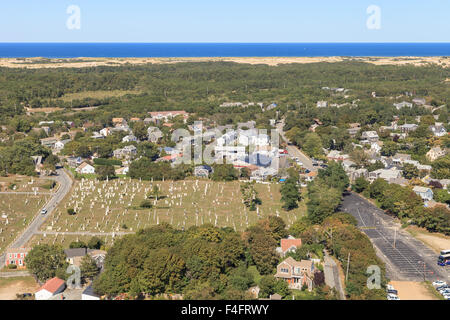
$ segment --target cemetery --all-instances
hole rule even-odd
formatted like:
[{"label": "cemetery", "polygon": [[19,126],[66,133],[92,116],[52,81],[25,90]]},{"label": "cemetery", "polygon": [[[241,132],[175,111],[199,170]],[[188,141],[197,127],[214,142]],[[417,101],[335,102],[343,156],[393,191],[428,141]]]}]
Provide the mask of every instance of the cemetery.
[{"label": "cemetery", "polygon": [[307,211],[303,201],[298,208],[287,212],[281,208],[280,185],[275,183],[256,184],[255,188],[262,203],[252,212],[245,206],[240,189],[241,182],[215,182],[208,180],[154,181],[141,181],[128,178],[117,179],[101,181],[93,179],[82,179],[76,182],[71,192],[63,201],[48,220],[41,226],[41,232],[33,237],[31,243],[54,243],[67,244],[72,241],[87,240],[93,235],[106,234],[102,237],[108,244],[115,236],[126,233],[134,233],[140,229],[165,222],[181,229],[208,223],[220,227],[230,227],[238,231],[244,230],[261,218],[271,215],[281,216],[289,226]]},{"label": "cemetery", "polygon": [[2,189],[0,195],[0,252],[2,252],[24,229],[32,220],[37,213],[51,197],[50,190],[41,187],[49,181],[44,179],[26,178],[14,178],[6,177],[0,179],[0,185],[8,187]]}]

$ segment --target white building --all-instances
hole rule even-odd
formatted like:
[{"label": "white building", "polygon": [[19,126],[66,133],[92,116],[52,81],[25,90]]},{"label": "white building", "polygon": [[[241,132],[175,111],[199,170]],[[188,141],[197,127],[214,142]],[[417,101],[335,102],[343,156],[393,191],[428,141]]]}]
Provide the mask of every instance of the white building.
[{"label": "white building", "polygon": [[227,161],[244,160],[245,160],[246,155],[246,151],[244,146],[217,146],[214,148],[216,160],[217,159],[222,159],[223,161],[224,157]]},{"label": "white building", "polygon": [[236,131],[232,130],[229,130],[229,131],[217,139],[217,145],[220,146],[228,145],[232,143],[237,137],[237,135]]},{"label": "white building", "polygon": [[111,130],[108,128],[104,128],[100,130],[99,133],[105,137],[111,134]]},{"label": "white building", "polygon": [[137,140],[137,138],[133,135],[128,135],[124,137],[123,136],[122,142],[136,142]]},{"label": "white building", "polygon": [[317,108],[323,108],[328,107],[328,102],[326,101],[318,101],[317,104]]},{"label": "white building", "polygon": [[46,282],[35,294],[35,300],[48,300],[57,294],[62,292],[64,291],[66,286],[64,280],[54,277]]},{"label": "white building", "polygon": [[95,292],[91,283],[82,293],[82,300],[100,300],[100,296],[97,294]]},{"label": "white building", "polygon": [[430,188],[418,186],[415,186],[413,189],[414,192],[418,195],[425,201],[431,201],[433,198],[433,192]]},{"label": "white building", "polygon": [[397,110],[399,110],[405,107],[412,108],[413,104],[408,102],[402,101],[404,102],[398,103],[394,103],[394,107],[395,106]]},{"label": "white building", "polygon": [[95,168],[89,164],[85,162],[83,162],[79,167],[75,169],[76,172],[82,174],[94,174],[95,172]]}]

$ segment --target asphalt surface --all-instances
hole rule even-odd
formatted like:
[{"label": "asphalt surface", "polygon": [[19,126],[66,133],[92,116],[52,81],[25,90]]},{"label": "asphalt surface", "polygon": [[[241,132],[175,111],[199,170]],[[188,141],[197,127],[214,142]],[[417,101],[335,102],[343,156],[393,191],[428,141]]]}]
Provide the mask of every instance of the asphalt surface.
[{"label": "asphalt surface", "polygon": [[[10,244],[8,248],[19,248],[25,246],[27,242],[31,239],[33,235],[37,233],[42,224],[46,221],[58,205],[68,193],[70,191],[72,184],[72,180],[64,170],[65,169],[57,169],[57,175],[50,178],[58,182],[59,186],[58,190],[54,193],[52,197],[44,207],[48,211],[46,215],[39,214],[42,208],[36,213],[36,215],[34,219],[28,226],[12,244]],[[0,257],[0,266],[3,266],[5,262],[5,256],[3,253]]]},{"label": "asphalt surface", "polygon": [[354,193],[344,196],[344,200],[341,206],[341,210],[354,216],[358,222],[358,226],[369,238],[376,249],[378,255],[386,264],[387,277],[391,280],[408,281],[422,281],[425,279],[431,281],[439,280],[450,281],[450,268],[438,266],[437,263],[438,254],[403,230],[401,230],[399,223],[380,209],[365,199]]},{"label": "asphalt surface", "polygon": [[297,157],[302,164],[307,169],[311,171],[317,171],[317,167],[314,167],[311,159],[307,156],[297,147],[293,145],[289,145],[290,142],[285,135],[284,130],[283,132],[284,124],[284,119],[279,123],[277,125],[277,129],[280,134],[281,137],[287,144],[288,142],[287,149],[288,152],[291,157]]},{"label": "asphalt surface", "polygon": [[324,263],[325,261],[324,267],[325,283],[331,288],[335,288],[337,291],[339,295],[341,300],[346,300],[345,297],[345,293],[344,291],[340,280],[338,267],[336,263],[329,255],[325,255],[324,258]]}]

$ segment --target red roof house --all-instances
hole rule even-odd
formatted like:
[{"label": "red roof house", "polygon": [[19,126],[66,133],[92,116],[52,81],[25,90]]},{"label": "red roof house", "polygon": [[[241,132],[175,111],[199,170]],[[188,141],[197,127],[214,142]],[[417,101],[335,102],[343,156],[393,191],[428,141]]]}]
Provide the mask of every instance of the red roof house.
[{"label": "red roof house", "polygon": [[53,296],[59,293],[63,292],[66,286],[65,281],[56,277],[54,277],[46,282],[35,294],[35,299],[38,300],[47,300],[51,298]]}]

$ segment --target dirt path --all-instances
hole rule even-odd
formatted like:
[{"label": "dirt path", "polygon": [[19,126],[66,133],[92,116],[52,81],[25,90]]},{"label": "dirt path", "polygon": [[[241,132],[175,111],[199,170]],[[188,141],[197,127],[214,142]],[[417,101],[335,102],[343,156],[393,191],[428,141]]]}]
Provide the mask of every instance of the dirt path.
[{"label": "dirt path", "polygon": [[413,226],[407,228],[407,231],[411,233],[414,237],[420,240],[433,249],[437,254],[442,250],[446,250],[450,249],[450,237],[446,236],[442,234],[434,234],[427,231]]},{"label": "dirt path", "polygon": [[12,300],[16,299],[16,294],[27,293],[34,293],[40,286],[35,282],[33,278],[29,277],[31,278],[25,280],[23,279],[15,279],[13,280],[0,282],[0,300]]},{"label": "dirt path", "polygon": [[405,281],[392,281],[391,283],[398,292],[398,295],[401,300],[437,300],[437,298],[432,295],[428,290],[423,283],[419,282]]}]

